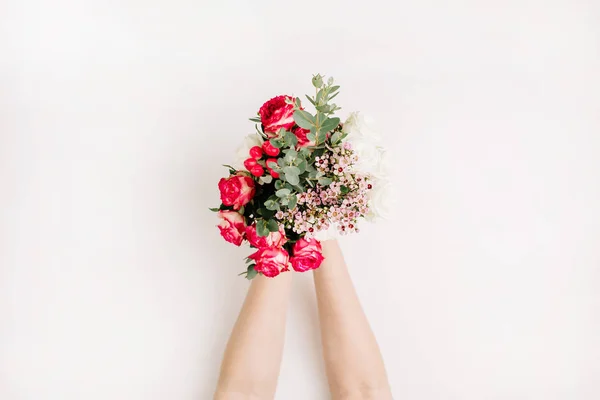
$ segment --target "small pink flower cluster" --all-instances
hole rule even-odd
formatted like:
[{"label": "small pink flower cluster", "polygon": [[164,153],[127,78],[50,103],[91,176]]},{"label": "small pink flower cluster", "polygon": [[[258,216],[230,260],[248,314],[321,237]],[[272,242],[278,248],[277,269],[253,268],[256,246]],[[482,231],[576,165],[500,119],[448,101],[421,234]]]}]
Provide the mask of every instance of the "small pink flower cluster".
[{"label": "small pink flower cluster", "polygon": [[337,147],[315,159],[315,166],[322,175],[333,179],[332,183],[326,186],[318,184],[298,195],[297,207],[288,212],[279,211],[275,217],[288,228],[299,234],[305,234],[309,237],[317,232],[329,229],[332,224],[336,226],[340,234],[344,235],[350,233],[359,232],[358,223],[358,218],[363,217],[369,212],[367,192],[373,188],[368,175],[355,173],[352,168],[358,160],[349,143],[344,143],[343,148]]}]

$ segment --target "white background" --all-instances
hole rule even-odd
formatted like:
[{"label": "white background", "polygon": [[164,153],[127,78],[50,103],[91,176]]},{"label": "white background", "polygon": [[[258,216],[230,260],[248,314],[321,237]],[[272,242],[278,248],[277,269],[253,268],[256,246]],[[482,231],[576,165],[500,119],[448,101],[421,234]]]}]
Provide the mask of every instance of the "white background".
[{"label": "white background", "polygon": [[[211,398],[221,354],[248,284],[237,276],[248,248],[237,249],[221,240],[208,207],[218,204],[217,181],[243,135],[254,130],[248,118],[272,95],[307,93],[314,71],[333,75],[342,86],[342,116],[359,109],[375,117],[395,156],[399,203],[397,217],[343,241],[356,286],[384,354],[396,399],[420,400],[591,400],[600,398],[600,2],[591,0],[434,1],[250,1],[126,0],[34,1],[3,0],[0,5],[0,393],[2,400],[186,400]],[[283,365],[277,400],[328,399],[320,350],[311,275],[296,275]]]}]

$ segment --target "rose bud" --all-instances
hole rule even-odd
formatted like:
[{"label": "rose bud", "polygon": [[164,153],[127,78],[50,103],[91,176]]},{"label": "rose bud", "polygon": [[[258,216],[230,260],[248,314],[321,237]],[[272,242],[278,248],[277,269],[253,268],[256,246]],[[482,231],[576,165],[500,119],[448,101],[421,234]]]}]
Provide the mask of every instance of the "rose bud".
[{"label": "rose bud", "polygon": [[279,149],[275,147],[274,147],[268,140],[264,142],[262,146],[262,150],[269,156],[275,157],[275,156],[279,155],[280,151]]},{"label": "rose bud", "polygon": [[248,171],[251,171],[252,168],[258,165],[257,161],[253,158],[249,158],[244,161],[244,165]]},{"label": "rose bud", "polygon": [[257,160],[261,158],[263,154],[263,151],[260,146],[253,146],[249,151],[249,153],[252,158]]},{"label": "rose bud", "polygon": [[257,165],[254,166],[249,170],[251,174],[257,177],[259,177],[263,176],[265,171],[264,171],[263,167],[257,164]]}]

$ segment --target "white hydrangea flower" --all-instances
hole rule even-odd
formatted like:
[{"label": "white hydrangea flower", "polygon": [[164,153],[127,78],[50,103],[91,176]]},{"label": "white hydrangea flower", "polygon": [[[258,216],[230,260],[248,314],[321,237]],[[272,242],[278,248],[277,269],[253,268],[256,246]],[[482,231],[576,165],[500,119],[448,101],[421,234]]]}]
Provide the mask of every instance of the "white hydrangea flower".
[{"label": "white hydrangea flower", "polygon": [[367,217],[367,220],[372,221],[379,218],[386,219],[390,218],[394,213],[396,206],[396,200],[397,198],[395,190],[391,182],[387,180],[377,180],[374,184],[373,189],[371,189],[368,196],[369,202],[370,213]]},{"label": "white hydrangea flower", "polygon": [[345,140],[351,144],[354,151],[358,157],[358,161],[355,166],[355,170],[361,172],[370,174],[373,184],[373,188],[369,193],[369,205],[372,212],[366,218],[371,221],[380,218],[390,218],[395,207],[396,195],[393,186],[389,180],[391,173],[391,161],[389,153],[383,146],[383,141],[381,136],[373,127],[373,123],[358,112],[355,112],[350,114],[343,126],[343,131],[348,134]]}]

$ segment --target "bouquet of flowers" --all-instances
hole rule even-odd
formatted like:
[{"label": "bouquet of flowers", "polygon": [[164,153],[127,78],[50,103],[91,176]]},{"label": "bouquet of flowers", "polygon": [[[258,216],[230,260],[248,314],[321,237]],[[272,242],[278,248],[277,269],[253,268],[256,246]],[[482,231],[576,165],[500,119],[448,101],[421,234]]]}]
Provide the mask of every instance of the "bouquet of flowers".
[{"label": "bouquet of flowers", "polygon": [[229,170],[229,176],[221,179],[218,184],[222,205],[211,210],[217,212],[220,219],[218,227],[223,239],[239,247],[246,239],[256,251],[246,258],[247,270],[241,273],[251,280],[259,273],[269,277],[274,277],[292,268],[299,273],[318,268],[323,260],[320,240],[359,231],[359,221],[385,215],[391,206],[392,197],[389,191],[387,154],[381,145],[381,138],[366,125],[362,115],[353,112],[343,124],[335,114],[341,108],[331,102],[339,93],[339,88],[330,77],[326,82],[320,74],[312,77],[315,95],[305,97],[315,109],[314,113],[307,111],[298,97],[282,95],[273,98],[263,104],[256,117],[249,119],[256,123],[256,133],[248,135],[238,151],[239,160],[235,166],[225,165]]}]

